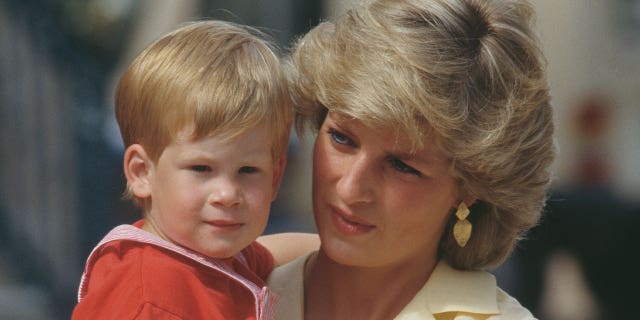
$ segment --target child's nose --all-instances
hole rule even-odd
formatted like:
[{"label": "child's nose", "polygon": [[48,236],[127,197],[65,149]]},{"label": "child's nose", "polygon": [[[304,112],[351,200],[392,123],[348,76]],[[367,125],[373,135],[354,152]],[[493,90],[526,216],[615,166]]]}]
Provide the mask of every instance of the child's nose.
[{"label": "child's nose", "polygon": [[214,206],[221,206],[230,207],[239,204],[241,201],[241,190],[239,186],[234,181],[227,179],[220,179],[216,184],[210,194],[209,199],[209,203]]}]

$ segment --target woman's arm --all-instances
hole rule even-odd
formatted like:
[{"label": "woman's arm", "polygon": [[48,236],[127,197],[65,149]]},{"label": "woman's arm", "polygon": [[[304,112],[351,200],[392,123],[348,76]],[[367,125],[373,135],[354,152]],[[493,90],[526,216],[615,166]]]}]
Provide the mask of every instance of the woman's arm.
[{"label": "woman's arm", "polygon": [[266,235],[260,237],[256,240],[271,252],[276,267],[285,264],[310,251],[318,250],[320,246],[320,240],[317,234],[305,233],[299,233],[291,232],[289,233],[281,233]]}]

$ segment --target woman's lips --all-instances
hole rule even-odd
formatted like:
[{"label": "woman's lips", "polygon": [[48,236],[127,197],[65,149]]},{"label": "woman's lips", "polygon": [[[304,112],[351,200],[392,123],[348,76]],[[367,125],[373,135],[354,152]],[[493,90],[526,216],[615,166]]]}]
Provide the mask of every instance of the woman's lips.
[{"label": "woman's lips", "polygon": [[331,219],[334,225],[339,232],[345,235],[359,235],[364,234],[374,229],[375,229],[375,225],[369,223],[363,219],[353,215],[349,215],[341,211],[336,208],[332,207],[331,210]]}]

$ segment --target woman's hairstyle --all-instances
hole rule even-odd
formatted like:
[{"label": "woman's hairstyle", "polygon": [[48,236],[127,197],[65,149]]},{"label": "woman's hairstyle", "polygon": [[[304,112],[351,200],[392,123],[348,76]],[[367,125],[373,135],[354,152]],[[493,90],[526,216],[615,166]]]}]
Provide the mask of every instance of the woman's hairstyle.
[{"label": "woman's hairstyle", "polygon": [[284,153],[288,142],[292,115],[290,98],[285,75],[278,57],[261,32],[252,28],[222,21],[201,21],[189,23],[151,43],[131,64],[121,78],[116,92],[115,111],[125,145],[141,144],[153,161],[157,161],[165,147],[177,138],[183,138],[187,129],[186,139],[195,139],[218,134],[226,135],[231,138],[265,123],[272,127],[273,141],[272,151],[275,158]]},{"label": "woman's hairstyle", "polygon": [[555,154],[552,113],[546,74],[546,62],[531,27],[534,11],[526,1],[504,0],[379,0],[367,2],[349,11],[334,22],[323,22],[297,42],[291,57],[289,72],[299,133],[307,124],[317,130],[329,110],[357,119],[372,127],[394,128],[411,139],[415,148],[421,147],[425,137],[434,134],[438,145],[451,161],[452,174],[459,181],[460,199],[478,199],[471,207],[472,237],[464,248],[460,248],[453,238],[451,229],[457,218],[453,214],[440,244],[440,256],[454,267],[462,269],[481,269],[495,267],[509,255],[518,239],[539,220],[550,181],[550,166]]}]

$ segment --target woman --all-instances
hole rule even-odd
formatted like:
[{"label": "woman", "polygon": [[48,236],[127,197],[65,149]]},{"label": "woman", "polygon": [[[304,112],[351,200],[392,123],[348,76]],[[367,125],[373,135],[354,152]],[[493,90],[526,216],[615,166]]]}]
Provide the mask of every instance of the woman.
[{"label": "woman", "polygon": [[550,178],[549,166],[554,158],[552,112],[546,79],[544,59],[529,24],[534,10],[524,1],[436,0],[377,0],[353,9],[336,21],[322,23],[298,42],[292,55],[291,76],[299,128],[309,124],[317,130],[313,169],[313,208],[322,244],[320,250],[273,272],[269,284],[280,296],[279,319],[533,319],[529,312],[496,286],[495,278],[482,270],[498,266],[510,253],[519,237],[539,219]]}]

